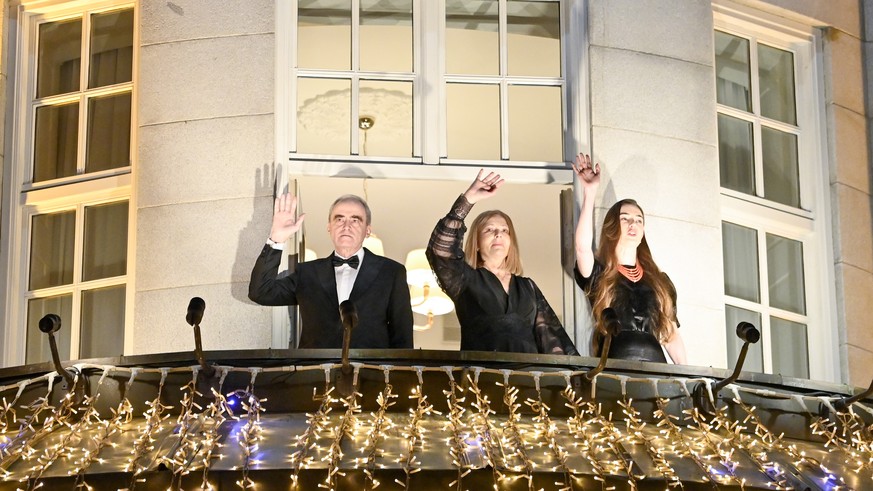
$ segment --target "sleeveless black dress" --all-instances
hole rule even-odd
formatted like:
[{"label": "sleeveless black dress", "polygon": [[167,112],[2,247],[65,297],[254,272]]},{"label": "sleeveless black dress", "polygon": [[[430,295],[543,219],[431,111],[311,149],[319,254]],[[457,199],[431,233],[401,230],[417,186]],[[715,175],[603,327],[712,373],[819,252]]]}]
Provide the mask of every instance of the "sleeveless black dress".
[{"label": "sleeveless black dress", "polygon": [[[616,288],[615,297],[611,306],[615,311],[621,326],[621,332],[612,339],[608,356],[610,358],[666,363],[667,361],[660,343],[653,333],[655,317],[660,310],[658,300],[652,287],[648,273],[644,273],[643,278],[635,283],[620,274]],[[582,277],[577,268],[574,268],[576,282],[585,292],[592,306],[603,275],[604,267],[596,260],[591,275],[587,278]],[[670,279],[664,274],[673,303],[674,322],[679,326],[676,316],[676,291]],[[602,342],[597,345],[597,357],[601,352]]]}]

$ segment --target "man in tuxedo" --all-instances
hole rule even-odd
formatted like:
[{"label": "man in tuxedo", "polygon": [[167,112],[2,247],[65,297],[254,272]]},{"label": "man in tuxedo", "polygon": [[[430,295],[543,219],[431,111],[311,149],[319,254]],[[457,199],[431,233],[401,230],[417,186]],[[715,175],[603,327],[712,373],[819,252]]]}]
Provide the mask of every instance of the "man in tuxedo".
[{"label": "man in tuxedo", "polygon": [[299,305],[302,321],[302,330],[298,348],[342,348],[343,331],[339,311],[339,304],[348,299],[355,305],[358,316],[358,325],[352,332],[350,346],[354,348],[413,348],[413,318],[404,266],[390,259],[376,255],[361,246],[370,232],[371,212],[366,202],[358,196],[346,195],[339,197],[330,208],[327,229],[336,251],[328,257],[298,264],[295,272],[279,279],[277,275],[284,243],[301,228],[305,215],[296,216],[297,199],[285,194],[276,199],[270,235],[253,269],[249,289],[249,298],[258,304],[271,306]]}]

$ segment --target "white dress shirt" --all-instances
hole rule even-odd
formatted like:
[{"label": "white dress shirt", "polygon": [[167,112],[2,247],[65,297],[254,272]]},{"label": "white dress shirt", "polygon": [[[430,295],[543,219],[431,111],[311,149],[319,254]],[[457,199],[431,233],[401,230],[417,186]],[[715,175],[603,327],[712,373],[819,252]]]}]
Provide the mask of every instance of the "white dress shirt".
[{"label": "white dress shirt", "polygon": [[[343,264],[335,268],[337,291],[337,298],[339,303],[341,303],[349,298],[352,290],[359,270],[363,262],[364,254],[363,247],[355,253],[359,260],[358,268],[353,268],[347,264]],[[349,259],[340,255],[334,251],[334,255],[343,259]]]}]

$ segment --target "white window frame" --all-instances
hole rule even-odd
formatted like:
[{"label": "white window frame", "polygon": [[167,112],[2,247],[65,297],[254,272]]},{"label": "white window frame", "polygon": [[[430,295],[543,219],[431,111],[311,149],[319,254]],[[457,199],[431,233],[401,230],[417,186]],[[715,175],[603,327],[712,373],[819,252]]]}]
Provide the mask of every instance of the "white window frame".
[{"label": "white window frame", "polygon": [[[812,27],[736,5],[728,1],[718,0],[714,3],[714,29],[794,53],[797,126],[790,131],[797,135],[801,209],[721,187],[720,203],[722,220],[757,230],[761,302],[757,304],[724,294],[724,304],[760,313],[765,372],[772,373],[772,358],[770,334],[770,315],[807,325],[809,379],[838,382],[840,377],[839,358],[831,355],[838,352],[838,338],[833,245],[831,241],[831,228],[826,130],[821,123],[825,113],[821,63],[823,51],[820,32]],[[765,239],[767,232],[800,242],[803,248],[804,286],[807,314],[799,315],[769,306]],[[754,147],[757,189],[761,190],[761,117],[750,118],[746,112],[742,120],[753,120]],[[750,62],[753,73],[752,90],[753,104],[757,104],[756,45],[753,41],[750,45]],[[736,109],[717,103],[717,113],[733,116],[739,114]]]},{"label": "white window frame", "polygon": [[[71,359],[78,359],[81,291],[88,289],[125,284],[124,354],[133,352],[133,272],[135,268],[135,198],[131,184],[136,154],[136,85],[138,58],[138,11],[136,2],[129,0],[66,1],[24,0],[11,5],[9,24],[15,26],[15,38],[10,40],[10,81],[14,81],[14,90],[8,106],[13,128],[5,161],[3,193],[7,210],[4,215],[3,234],[8,245],[0,259],[9,281],[0,289],[7,325],[4,334],[3,362],[7,367],[25,363],[27,331],[37,327],[27,325],[27,301],[33,298],[73,292],[73,319],[62,319],[62,329],[71,329]],[[36,43],[39,24],[83,16],[83,32],[88,32],[90,21],[87,15],[132,7],[134,17],[132,78],[130,82],[97,89],[88,89],[86,84],[75,93],[45,98],[56,101],[79,101],[78,168],[83,169],[87,123],[84,119],[87,101],[90,97],[127,92],[131,94],[130,166],[32,183],[35,116]],[[78,208],[117,201],[128,201],[127,273],[122,276],[85,282],[75,275],[72,284],[43,290],[34,295],[29,289],[30,220],[34,215]],[[82,230],[85,216],[77,213],[74,272],[77,276],[81,271]],[[83,45],[82,77],[87,80],[89,46]]]},{"label": "white window frame", "polygon": [[[322,158],[305,158],[294,153],[296,124],[296,43],[297,7],[296,0],[278,0],[276,4],[275,137],[276,193],[286,192],[294,176],[347,176],[381,179],[446,180],[469,181],[476,166],[500,169],[501,176],[510,182],[541,184],[552,183],[573,184],[573,172],[568,163],[579,150],[590,149],[591,139],[588,57],[588,0],[560,0],[563,92],[563,153],[568,162],[545,166],[507,165],[506,161],[468,161],[464,164],[439,160],[445,149],[444,16],[445,0],[414,0],[413,13],[414,42],[418,51],[414,53],[415,76],[441,80],[438,97],[425,97],[413,86],[414,128],[413,148],[420,150],[421,157],[391,161],[387,159],[356,156],[333,156]],[[577,295],[574,279],[564,275],[563,319],[566,326],[574,326],[577,315],[584,311],[581,304],[588,301]],[[287,348],[290,336],[287,307],[273,308],[271,346],[278,348]],[[435,30],[416,24],[423,15],[440,19],[440,25]],[[420,63],[421,53],[439,53],[439,63]]]},{"label": "white window frame", "polygon": [[[413,0],[413,64],[413,157],[403,158],[360,156],[305,155],[296,153],[296,121],[297,39],[296,35],[297,13],[297,0],[277,1],[276,157],[277,161],[286,163],[288,172],[305,175],[340,175],[354,169],[356,177],[431,179],[469,179],[469,167],[501,168],[501,174],[515,181],[538,183],[557,182],[572,183],[572,174],[565,162],[544,162],[497,160],[469,160],[447,159],[445,85],[447,81],[476,82],[477,77],[445,75],[444,0]],[[587,98],[576,94],[587,94],[587,50],[575,49],[587,41],[586,24],[587,0],[560,0],[562,74],[560,78],[490,76],[478,81],[492,83],[500,77],[502,86],[509,84],[536,84],[561,85],[562,91],[563,156],[568,162],[581,147],[580,142],[589,143],[589,120]],[[308,76],[340,77],[347,79],[352,71],[320,71],[308,69],[298,71]],[[401,80],[399,75],[367,72],[365,76],[354,75],[359,78]],[[437,81],[437,90],[431,90],[424,94],[420,87],[426,82]],[[351,148],[357,148],[357,132],[354,126],[351,136]],[[505,0],[500,0],[500,16],[506,16]],[[501,27],[501,46],[506,46],[506,30]],[[503,127],[502,152],[505,157],[507,141]],[[501,114],[501,125],[505,127],[506,115]],[[353,15],[359,1],[353,0]],[[434,166],[443,167],[438,170],[428,169]],[[504,89],[500,98],[507,97]]]}]

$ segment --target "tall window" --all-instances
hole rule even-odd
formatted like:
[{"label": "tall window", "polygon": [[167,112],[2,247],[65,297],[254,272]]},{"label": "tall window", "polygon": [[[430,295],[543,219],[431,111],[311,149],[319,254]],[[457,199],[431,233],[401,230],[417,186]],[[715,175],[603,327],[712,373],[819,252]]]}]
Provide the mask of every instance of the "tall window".
[{"label": "tall window", "polygon": [[744,369],[804,378],[831,378],[827,364],[816,352],[826,352],[832,326],[826,321],[827,293],[831,287],[821,281],[828,254],[822,222],[825,215],[821,189],[826,185],[821,172],[820,138],[816,116],[820,103],[813,66],[815,36],[717,15],[714,37],[719,161],[722,192],[724,284],[729,363],[736,359],[742,343],[734,334],[737,323],[747,320],[762,330],[762,341],[751,347]]},{"label": "tall window", "polygon": [[51,359],[45,338],[36,328],[40,318],[50,312],[62,317],[62,329],[57,335],[62,360],[123,355],[128,275],[129,176],[131,168],[131,121],[134,55],[134,9],[128,5],[103,4],[91,11],[26,12],[19,20],[21,25],[20,50],[24,57],[16,62],[21,111],[16,128],[16,184],[25,204],[18,206],[17,234],[20,251],[11,270],[20,272],[13,317],[25,332],[19,339],[26,346],[24,363],[35,363]]},{"label": "tall window", "polygon": [[424,0],[296,0],[293,13],[295,25],[292,60],[292,158],[369,160],[435,163],[454,162],[503,161],[525,165],[560,165],[564,161],[565,95],[562,43],[564,5],[573,0],[447,0],[441,3]]}]

